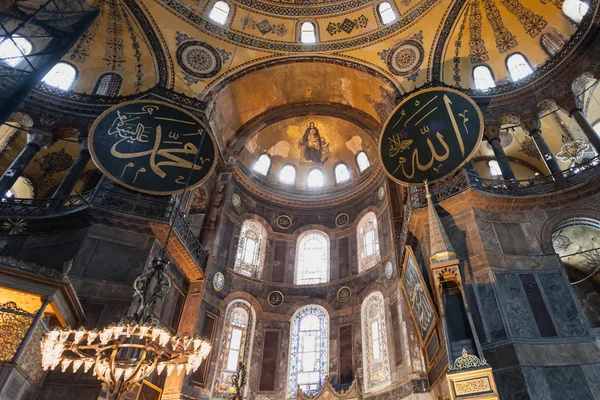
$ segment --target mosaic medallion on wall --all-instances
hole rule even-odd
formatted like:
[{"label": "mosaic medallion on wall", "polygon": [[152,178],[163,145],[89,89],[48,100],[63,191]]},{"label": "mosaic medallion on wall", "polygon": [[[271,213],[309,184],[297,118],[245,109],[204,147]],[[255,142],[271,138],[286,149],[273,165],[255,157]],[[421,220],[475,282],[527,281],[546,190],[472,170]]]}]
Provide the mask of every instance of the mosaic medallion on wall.
[{"label": "mosaic medallion on wall", "polygon": [[276,307],[280,306],[284,301],[284,296],[282,292],[278,291],[272,291],[268,296],[268,301],[271,306]]},{"label": "mosaic medallion on wall", "polygon": [[222,66],[221,58],[218,51],[214,48],[206,43],[195,40],[191,40],[182,43],[177,49],[176,54],[177,62],[184,71],[190,75],[197,78],[209,78],[215,76],[220,70]]},{"label": "mosaic medallion on wall", "polygon": [[225,281],[224,275],[220,272],[218,272],[213,275],[212,284],[213,282],[213,287],[215,291],[221,291],[224,287],[224,279]]},{"label": "mosaic medallion on wall", "polygon": [[385,188],[382,186],[381,186],[378,191],[378,198],[379,200],[383,200],[383,199],[385,195]]},{"label": "mosaic medallion on wall", "polygon": [[292,220],[289,216],[285,215],[282,215],[278,217],[276,221],[278,227],[282,229],[289,229],[292,224]]},{"label": "mosaic medallion on wall", "polygon": [[232,203],[235,208],[239,208],[241,205],[241,200],[239,195],[237,194],[233,194],[232,197]]},{"label": "mosaic medallion on wall", "polygon": [[416,40],[409,39],[409,40],[402,41],[389,51],[387,58],[387,65],[389,69],[393,74],[401,76],[407,76],[412,74],[419,69],[424,59],[424,49],[421,43]]},{"label": "mosaic medallion on wall", "polygon": [[351,290],[349,287],[345,286],[341,288],[340,288],[337,293],[337,299],[341,302],[346,302],[350,299],[351,295]]},{"label": "mosaic medallion on wall", "polygon": [[390,261],[388,261],[386,265],[386,275],[387,279],[391,279],[393,275],[393,263]]},{"label": "mosaic medallion on wall", "polygon": [[349,219],[348,215],[344,213],[342,213],[337,216],[335,221],[336,225],[336,226],[341,227],[347,224]]}]

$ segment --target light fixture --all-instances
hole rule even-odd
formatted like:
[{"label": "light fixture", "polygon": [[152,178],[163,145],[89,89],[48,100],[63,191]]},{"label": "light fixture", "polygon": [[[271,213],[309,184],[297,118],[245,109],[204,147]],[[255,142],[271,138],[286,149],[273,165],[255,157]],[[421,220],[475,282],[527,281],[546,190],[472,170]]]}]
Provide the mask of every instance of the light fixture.
[{"label": "light fixture", "polygon": [[70,366],[73,372],[77,372],[81,367],[85,373],[93,369],[93,374],[106,384],[105,388],[109,399],[118,399],[136,384],[155,371],[159,374],[166,370],[168,375],[174,372],[178,374],[195,372],[211,350],[211,345],[207,340],[186,336],[172,335],[151,312],[156,302],[163,299],[171,287],[171,283],[166,273],[169,261],[157,256],[152,262],[151,268],[136,279],[133,285],[135,291],[134,298],[135,310],[115,325],[111,325],[100,330],[72,329],[55,329],[45,334],[41,342],[42,366],[44,370],[53,370],[59,366],[64,373]]}]

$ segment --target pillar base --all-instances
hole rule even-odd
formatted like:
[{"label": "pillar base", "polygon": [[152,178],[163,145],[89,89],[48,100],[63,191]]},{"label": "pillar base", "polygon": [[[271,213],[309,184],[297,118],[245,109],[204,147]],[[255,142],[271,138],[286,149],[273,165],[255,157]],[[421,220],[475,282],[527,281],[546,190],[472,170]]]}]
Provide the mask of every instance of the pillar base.
[{"label": "pillar base", "polygon": [[449,387],[450,395],[451,400],[459,399],[482,400],[499,400],[497,389],[491,367],[485,367],[481,368],[455,371],[449,371],[446,376]]}]

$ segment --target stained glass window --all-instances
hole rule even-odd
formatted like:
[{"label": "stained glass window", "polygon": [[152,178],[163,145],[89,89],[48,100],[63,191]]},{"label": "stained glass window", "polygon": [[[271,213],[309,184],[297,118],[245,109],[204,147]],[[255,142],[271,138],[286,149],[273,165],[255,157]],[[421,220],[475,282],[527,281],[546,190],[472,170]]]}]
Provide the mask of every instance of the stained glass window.
[{"label": "stained glass window", "polygon": [[323,385],[328,374],[329,320],[328,314],[324,308],[316,305],[310,305],[302,308],[296,312],[292,318],[290,345],[290,356],[288,390],[288,398],[296,398],[296,390],[298,385],[305,394],[315,394]]},{"label": "stained glass window", "polygon": [[262,274],[262,265],[264,261],[265,249],[264,243],[266,239],[266,231],[262,225],[258,222],[253,220],[246,220],[242,225],[234,267],[235,271],[247,276],[255,278],[260,278]]},{"label": "stained glass window", "polygon": [[94,88],[92,93],[96,95],[107,96],[118,96],[122,83],[123,78],[119,74],[113,73],[105,73],[99,77]]},{"label": "stained glass window", "polygon": [[377,217],[373,212],[369,212],[359,222],[357,230],[357,234],[359,253],[359,273],[376,265],[380,260],[378,237]]},{"label": "stained glass window", "polygon": [[[248,363],[253,331],[254,317],[254,311],[251,309],[250,304],[243,300],[234,300],[227,308],[220,349],[217,361],[217,370],[215,376],[211,398],[222,399],[230,399],[232,394],[236,393],[236,389],[231,378],[237,372],[240,362]],[[250,368],[248,372],[250,375]]]},{"label": "stained glass window", "polygon": [[555,28],[551,28],[548,32],[542,34],[540,41],[541,46],[544,50],[549,56],[553,56],[557,54],[563,47],[567,43],[567,39],[557,30]]},{"label": "stained glass window", "polygon": [[295,283],[299,285],[324,283],[328,281],[329,265],[329,239],[327,235],[320,231],[313,230],[303,233],[298,240],[296,264],[296,278]]},{"label": "stained glass window", "polygon": [[365,388],[365,392],[372,391],[389,385],[391,383],[387,339],[386,320],[384,305],[384,299],[381,292],[377,291],[372,293],[363,301],[361,309],[362,321],[363,357],[363,362],[365,374],[364,382]]}]

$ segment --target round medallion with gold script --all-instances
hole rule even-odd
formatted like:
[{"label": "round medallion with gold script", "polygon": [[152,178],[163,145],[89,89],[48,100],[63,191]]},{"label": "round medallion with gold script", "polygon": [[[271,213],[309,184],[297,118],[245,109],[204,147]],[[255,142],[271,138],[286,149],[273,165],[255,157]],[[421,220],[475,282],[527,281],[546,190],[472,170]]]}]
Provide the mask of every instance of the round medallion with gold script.
[{"label": "round medallion with gold script", "polygon": [[268,301],[271,306],[276,307],[280,306],[283,302],[284,300],[284,296],[282,292],[278,291],[272,291],[268,296]]},{"label": "round medallion with gold script", "polygon": [[351,295],[351,290],[349,287],[345,286],[341,288],[340,288],[337,293],[337,299],[341,302],[346,302],[350,299]]},{"label": "round medallion with gold script", "polygon": [[426,89],[411,94],[402,101],[390,115],[383,128],[379,140],[381,160],[387,175],[398,183],[408,185],[420,185],[425,181],[434,182],[450,175],[463,166],[476,152],[483,137],[484,122],[480,109],[470,97],[454,89],[438,87]]},{"label": "round medallion with gold script", "polygon": [[169,195],[182,192],[186,186],[191,189],[203,183],[212,173],[216,165],[217,150],[213,136],[203,123],[196,117],[184,109],[165,102],[149,100],[139,100],[119,104],[106,110],[96,119],[90,131],[88,141],[91,155],[98,168],[113,181],[132,190],[157,195]]}]

